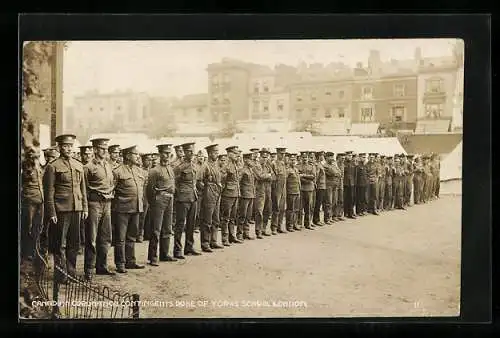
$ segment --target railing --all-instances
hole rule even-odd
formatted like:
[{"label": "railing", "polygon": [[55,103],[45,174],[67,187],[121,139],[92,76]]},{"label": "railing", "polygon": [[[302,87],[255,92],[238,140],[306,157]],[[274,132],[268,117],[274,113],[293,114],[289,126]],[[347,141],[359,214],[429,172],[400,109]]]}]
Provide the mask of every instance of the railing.
[{"label": "railing", "polygon": [[73,276],[67,273],[60,267],[56,265],[53,267],[59,276],[55,277],[54,271],[50,267],[46,258],[40,251],[40,247],[39,234],[35,234],[36,251],[35,258],[35,282],[40,295],[36,300],[39,306],[49,313],[52,313],[53,318],[73,319],[130,318],[134,319],[139,318],[139,294],[131,294],[113,290],[106,286],[101,286],[85,280],[77,276]]}]

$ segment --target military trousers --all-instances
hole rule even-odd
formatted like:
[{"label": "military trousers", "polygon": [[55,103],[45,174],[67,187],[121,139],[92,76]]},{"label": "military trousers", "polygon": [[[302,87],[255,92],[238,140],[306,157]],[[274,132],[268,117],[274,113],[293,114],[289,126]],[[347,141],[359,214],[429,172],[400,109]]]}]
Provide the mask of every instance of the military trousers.
[{"label": "military trousers", "polygon": [[438,175],[436,175],[434,186],[434,189],[433,194],[435,197],[439,197],[440,187],[440,176]]},{"label": "military trousers", "polygon": [[421,194],[420,190],[421,186],[421,182],[420,176],[419,174],[415,174],[413,178],[414,196],[414,204],[420,204],[421,200]]},{"label": "military trousers", "polygon": [[331,221],[336,215],[336,210],[338,202],[339,186],[335,184],[331,184],[333,185],[327,185],[325,201],[324,214],[324,218],[325,222]]},{"label": "military trousers", "polygon": [[108,253],[111,243],[111,200],[100,199],[102,200],[88,200],[88,216],[86,220],[81,223],[85,223],[85,247],[84,270],[87,273],[91,273],[94,269],[101,270],[106,270]]},{"label": "military trousers", "polygon": [[30,257],[35,258],[35,248],[40,244],[40,240],[43,227],[43,211],[44,213],[43,203],[35,203],[24,201],[23,200],[21,214],[21,255],[22,259],[26,259]]},{"label": "military trousers", "polygon": [[282,229],[283,222],[285,215],[286,193],[286,180],[278,180],[273,182],[271,191],[272,207],[271,230],[275,230]]},{"label": "military trousers", "polygon": [[202,220],[202,216],[201,214],[204,201],[203,200],[202,196],[200,196],[197,201],[196,215],[195,228],[196,229],[200,229]]},{"label": "military trousers", "polygon": [[183,251],[182,238],[182,234],[185,233],[184,254],[193,250],[194,240],[194,229],[196,213],[196,209],[197,205],[196,201],[190,202],[186,202],[176,201],[175,206],[176,220],[174,232],[174,255],[182,255]]},{"label": "military trousers", "polygon": [[413,187],[413,175],[410,175],[405,178],[405,203],[406,205],[410,205],[411,203],[411,198]]},{"label": "military trousers", "polygon": [[238,203],[238,197],[230,197],[222,196],[221,199],[220,211],[221,215],[221,232],[223,244],[229,242],[236,238],[235,233],[235,229],[236,221],[235,217],[237,213]]},{"label": "military trousers", "polygon": [[373,213],[377,211],[377,207],[378,195],[377,183],[369,183],[367,187],[367,191],[368,199],[367,207],[368,211]]},{"label": "military trousers", "polygon": [[368,186],[365,185],[359,186],[360,185],[356,186],[356,214],[358,214],[363,213],[367,211],[368,201]]},{"label": "military trousers", "polygon": [[116,212],[116,228],[114,252],[114,260],[117,268],[123,268],[127,265],[136,263],[135,250],[135,246],[140,214],[139,212],[131,213],[126,213]]},{"label": "military trousers", "polygon": [[261,233],[266,231],[270,215],[272,211],[271,190],[270,183],[264,183],[262,187],[257,188],[256,197],[254,201],[256,210],[255,211],[255,231],[257,235],[261,234]]},{"label": "military trousers", "polygon": [[351,185],[344,185],[343,188],[343,194],[344,200],[343,198],[344,211],[344,215],[348,217],[353,217],[354,213],[354,200],[355,186]]},{"label": "military trousers", "polygon": [[396,178],[393,180],[394,190],[394,207],[398,208],[402,208],[404,205],[404,199],[403,201],[404,195],[404,183],[405,181],[403,177],[399,177],[401,178]]},{"label": "military trousers", "polygon": [[344,186],[343,184],[339,184],[338,189],[338,195],[337,204],[335,205],[335,209],[334,216],[338,218],[341,218],[344,214]]},{"label": "military trousers", "polygon": [[204,201],[203,207],[200,213],[202,221],[200,226],[201,238],[201,247],[206,249],[217,244],[218,230],[220,223],[219,215],[221,199],[220,194],[215,192],[211,192],[210,194],[205,195],[203,199]]},{"label": "military trousers", "polygon": [[322,209],[323,213],[323,220],[326,221],[327,219],[325,216],[327,208],[327,189],[317,189],[316,191],[316,195],[314,207],[313,212],[313,223],[317,224],[320,223],[320,212]]},{"label": "military trousers", "polygon": [[313,195],[313,191],[301,191],[301,209],[302,213],[304,216],[304,227],[311,227],[312,209]]},{"label": "military trousers", "polygon": [[148,260],[155,263],[158,262],[158,258],[164,259],[169,255],[170,241],[173,231],[172,232],[173,216],[173,195],[165,192],[158,192],[155,197],[150,206],[152,229],[148,249]]},{"label": "military trousers", "polygon": [[150,208],[149,203],[145,197],[143,204],[143,211],[140,215],[137,238],[140,240],[146,239],[144,238],[150,239],[151,235],[152,229],[146,229],[151,226],[149,223],[151,218],[149,214],[150,212]]},{"label": "military trousers", "polygon": [[254,198],[246,198],[240,197],[238,203],[238,209],[239,207],[238,216],[239,216],[236,235],[239,240],[244,236],[249,236],[250,230],[250,223],[251,210]]},{"label": "military trousers", "polygon": [[286,230],[290,230],[296,227],[296,222],[297,214],[299,210],[300,202],[300,194],[288,194],[287,192],[286,199],[287,199],[286,204]]},{"label": "military trousers", "polygon": [[389,184],[389,182],[385,182],[385,186],[384,201],[383,208],[386,210],[391,210],[393,207],[393,187],[392,180]]},{"label": "military trousers", "polygon": [[54,272],[55,279],[59,281],[66,279],[66,273],[75,276],[76,274],[76,268],[77,258],[80,242],[80,224],[82,220],[82,211],[71,211],[69,212],[57,212],[57,223],[50,225],[49,246],[53,254],[55,267]]},{"label": "military trousers", "polygon": [[378,196],[377,205],[377,209],[380,210],[384,209],[385,191],[385,181],[384,179],[380,179],[379,183]]}]

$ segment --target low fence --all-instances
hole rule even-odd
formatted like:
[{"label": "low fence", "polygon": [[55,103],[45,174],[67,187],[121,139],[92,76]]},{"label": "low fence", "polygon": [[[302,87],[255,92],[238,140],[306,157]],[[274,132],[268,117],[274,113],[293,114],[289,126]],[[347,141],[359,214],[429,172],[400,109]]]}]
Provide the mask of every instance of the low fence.
[{"label": "low fence", "polygon": [[[35,282],[40,295],[36,301],[38,306],[44,308],[48,313],[52,313],[52,318],[71,319],[135,319],[139,318],[139,295],[122,292],[113,290],[106,286],[102,286],[83,279],[77,276],[73,276],[67,273],[60,267],[56,265],[51,269],[47,257],[40,253],[40,249],[39,244],[36,245],[35,266]],[[55,278],[53,269],[57,270],[57,278]],[[34,243],[40,243],[37,239]]]}]

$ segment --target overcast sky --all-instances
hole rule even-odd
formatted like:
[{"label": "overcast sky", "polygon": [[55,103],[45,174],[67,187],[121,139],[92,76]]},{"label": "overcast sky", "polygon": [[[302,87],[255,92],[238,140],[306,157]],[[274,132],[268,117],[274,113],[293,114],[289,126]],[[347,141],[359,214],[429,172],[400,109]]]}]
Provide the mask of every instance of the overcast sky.
[{"label": "overcast sky", "polygon": [[207,92],[207,75],[205,71],[207,64],[220,61],[223,57],[236,58],[244,61],[265,64],[273,67],[277,62],[295,66],[303,61],[307,63],[319,62],[325,63],[341,61],[353,67],[359,61],[366,65],[370,49],[380,50],[382,61],[413,58],[416,47],[421,47],[423,57],[451,55],[454,39],[404,39],[392,40],[385,40],[279,40],[257,41],[253,40],[239,41],[72,41],[64,54],[64,106],[71,106],[74,97],[95,89],[103,93],[119,90],[145,91],[152,95],[167,96],[180,96],[193,93]]}]

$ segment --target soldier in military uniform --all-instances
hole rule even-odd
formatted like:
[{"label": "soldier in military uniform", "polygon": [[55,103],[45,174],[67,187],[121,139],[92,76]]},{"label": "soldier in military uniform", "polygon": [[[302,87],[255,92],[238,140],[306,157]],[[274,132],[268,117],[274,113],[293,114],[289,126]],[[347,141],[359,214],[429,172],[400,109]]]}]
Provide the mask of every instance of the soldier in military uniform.
[{"label": "soldier in military uniform", "polygon": [[284,156],[287,148],[280,147],[276,148],[277,156],[276,160],[270,164],[274,174],[274,179],[271,186],[272,212],[271,227],[272,234],[275,235],[278,233],[285,233],[282,227],[285,214],[286,192],[286,166],[284,160]]},{"label": "soldier in military uniform", "polygon": [[221,171],[218,165],[217,161],[219,149],[217,144],[213,144],[205,147],[208,157],[207,161],[200,172],[200,179],[202,183],[203,189],[202,197],[204,202],[203,208],[201,214],[201,247],[203,252],[212,252],[212,249],[221,249],[224,247],[217,243],[217,239],[218,229],[220,225],[220,220],[219,216],[222,187],[222,178]]},{"label": "soldier in military uniform", "polygon": [[[150,212],[152,223],[151,237],[149,242],[148,253],[148,260],[150,265],[154,266],[158,266],[158,260],[171,262],[177,260],[169,255],[170,239],[172,232],[174,195],[175,189],[175,174],[169,163],[170,155],[172,151],[172,144],[162,144],[157,146],[160,158],[159,165],[149,170],[147,181],[146,193],[150,208]],[[159,247],[159,256],[158,253],[158,245]]]},{"label": "soldier in military uniform", "polygon": [[296,154],[291,153],[289,157],[289,164],[286,169],[286,210],[286,230],[290,232],[302,230],[297,225],[296,218],[299,210],[300,204],[300,200],[301,182],[299,173],[296,165],[297,163],[297,159]]},{"label": "soldier in military uniform", "polygon": [[356,215],[360,216],[364,216],[367,211],[368,197],[368,177],[366,159],[366,153],[360,153],[356,167]]},{"label": "soldier in military uniform", "polygon": [[379,169],[375,159],[376,155],[375,153],[370,153],[368,162],[365,167],[366,168],[367,182],[367,190],[368,200],[367,211],[375,215],[379,215],[377,211],[377,203],[378,199],[377,192],[377,187],[379,176]]},{"label": "soldier in military uniform", "polygon": [[198,197],[197,186],[196,188],[197,181],[196,170],[192,160],[194,152],[194,147],[195,143],[186,143],[182,145],[183,157],[183,162],[175,167],[174,170],[176,181],[176,194],[175,198],[176,224],[174,232],[175,243],[174,246],[174,257],[180,259],[186,258],[182,254],[182,244],[181,240],[183,231],[185,235],[184,255],[190,255],[197,256],[202,254],[193,248],[194,242],[194,231],[196,211]]},{"label": "soldier in military uniform", "polygon": [[411,206],[411,201],[412,193],[414,190],[413,183],[414,173],[414,169],[413,154],[408,154],[407,157],[406,169],[407,173],[406,180],[405,201],[407,206]]},{"label": "soldier in military uniform", "polygon": [[[43,192],[43,171],[40,164],[38,150],[26,154],[26,158],[22,165],[21,178],[22,176],[21,189],[21,200],[22,204],[21,215],[21,261],[34,259],[35,249],[37,245],[36,240],[40,245],[40,239],[43,228],[44,213],[43,206],[44,199]],[[41,253],[44,257],[46,253],[46,245]]]},{"label": "soldier in military uniform", "polygon": [[438,155],[434,154],[431,157],[432,164],[431,165],[431,169],[434,181],[432,194],[433,198],[439,198],[440,184],[440,160]]},{"label": "soldier in military uniform", "polygon": [[[194,232],[199,233],[200,226],[201,220],[201,213],[200,213],[203,206],[203,202],[202,195],[203,188],[198,183],[197,188],[198,186],[198,195],[199,197],[197,201],[195,229]],[[204,155],[202,150],[199,150],[196,157],[194,165],[195,167],[198,182],[202,182],[200,180],[200,173],[204,165]]]},{"label": "soldier in military uniform", "polygon": [[379,175],[378,190],[377,210],[380,212],[384,212],[385,187],[385,174],[386,176],[385,166],[386,160],[384,155],[379,155],[378,158],[378,173]]},{"label": "soldier in military uniform", "polygon": [[107,268],[107,256],[111,241],[111,202],[114,196],[114,178],[111,166],[105,159],[108,148],[109,139],[101,138],[91,140],[93,146],[94,156],[84,167],[87,190],[88,210],[89,210],[88,217],[85,223],[85,251],[84,270],[86,279],[91,281],[94,269],[96,274],[107,275],[115,275]]},{"label": "soldier in military uniform", "polygon": [[343,153],[338,153],[336,156],[338,166],[340,170],[340,181],[338,191],[338,196],[337,203],[334,207],[334,213],[333,215],[336,221],[343,221],[344,219],[343,217],[344,213],[344,158],[345,154]]},{"label": "soldier in military uniform", "polygon": [[138,243],[142,243],[145,238],[150,240],[151,234],[151,217],[149,207],[149,203],[146,190],[148,184],[147,179],[149,176],[149,171],[152,167],[152,154],[145,153],[141,155],[142,169],[144,174],[146,178],[146,181],[144,186],[143,211],[140,215],[138,233],[136,241]]},{"label": "soldier in military uniform", "polygon": [[[252,154],[252,159],[251,157],[252,163],[252,168],[254,167],[257,161],[259,154],[259,149],[257,148],[251,148],[250,151]],[[249,223],[251,224],[255,224],[255,211],[256,213],[255,204],[255,197],[251,202],[251,213]],[[254,184],[255,189],[254,194],[256,193],[256,184]]]},{"label": "soldier in military uniform", "polygon": [[255,227],[256,237],[260,239],[264,236],[271,236],[266,230],[269,217],[272,209],[271,192],[271,186],[273,178],[273,172],[269,162],[270,151],[266,148],[262,148],[260,151],[260,161],[257,162],[253,168],[256,182],[256,193],[254,202],[255,206]]},{"label": "soldier in military uniform", "polygon": [[424,172],[420,157],[415,157],[414,172],[413,182],[414,190],[414,204],[420,204],[422,201],[422,196],[423,178],[422,176]]},{"label": "soldier in military uniform", "polygon": [[221,213],[221,229],[223,245],[228,247],[232,243],[243,243],[235,237],[236,236],[234,227],[237,221],[234,218],[236,214],[235,210],[238,206],[238,200],[240,195],[239,178],[239,169],[237,164],[238,148],[237,146],[231,146],[226,148],[228,159],[227,163],[222,171],[222,179],[221,179],[223,188],[222,190],[220,211]]},{"label": "soldier in military uniform", "polygon": [[384,166],[385,176],[384,174],[385,182],[385,186],[384,201],[383,206],[384,210],[391,210],[393,206],[393,160],[392,156],[387,156],[386,159],[386,163]]},{"label": "soldier in military uniform", "polygon": [[346,156],[344,164],[344,178],[343,182],[344,192],[344,198],[343,202],[344,208],[344,215],[349,218],[357,218],[354,214],[354,199],[355,189],[356,169],[355,164],[352,158],[352,152],[346,152]]},{"label": "soldier in military uniform", "polygon": [[302,220],[302,214],[304,218],[303,224],[306,229],[312,230],[311,223],[311,215],[313,210],[311,206],[312,203],[313,193],[315,189],[316,175],[316,171],[315,166],[310,163],[308,156],[309,152],[302,152],[302,163],[298,167],[299,176],[301,181],[301,213],[298,214]]},{"label": "soldier in military uniform", "polygon": [[255,238],[250,236],[250,223],[249,223],[252,210],[253,201],[255,197],[255,177],[252,168],[252,153],[243,153],[244,166],[240,171],[240,186],[239,215],[237,234],[237,239],[241,241],[245,239],[251,240]]},{"label": "soldier in military uniform", "polygon": [[316,173],[317,169],[316,159],[315,152],[313,151],[308,151],[307,153],[308,159],[308,163],[314,167],[315,175],[314,184],[314,188],[312,194],[310,206],[311,210],[310,209],[311,222],[310,226],[314,228],[316,225],[312,222],[316,200],[317,179],[318,178]]},{"label": "soldier in military uniform", "polygon": [[338,202],[339,188],[341,181],[341,174],[340,169],[335,159],[335,154],[332,152],[326,152],[326,164],[324,165],[325,175],[326,197],[325,205],[324,210],[324,219],[326,224],[330,224],[334,223],[336,214],[336,210]]},{"label": "soldier in military uniform", "polygon": [[[326,181],[326,177],[324,163],[324,151],[316,152],[316,188],[315,201],[313,215],[313,225],[319,226],[323,226],[327,219],[326,216],[329,213],[326,211],[327,207]],[[321,208],[323,211],[323,218],[324,222],[321,222],[320,218],[320,214]]]},{"label": "soldier in military uniform", "polygon": [[394,207],[397,209],[405,210],[404,202],[403,197],[404,199],[404,187],[405,177],[404,168],[401,162],[403,160],[401,156],[398,156],[395,160],[393,179],[394,191]]},{"label": "soldier in military uniform", "polygon": [[423,159],[424,159],[424,195],[424,203],[426,203],[430,200],[432,192],[433,184],[434,177],[433,177],[431,165],[430,160],[431,156],[429,155],[425,155]]},{"label": "soldier in military uniform", "polygon": [[113,202],[116,220],[114,254],[116,271],[120,273],[126,273],[128,269],[142,269],[145,267],[136,263],[135,250],[135,244],[138,231],[140,213],[143,212],[143,200],[144,186],[146,178],[142,169],[138,167],[140,155],[137,146],[132,146],[122,150],[123,156],[123,163],[113,170],[115,186],[115,194]]},{"label": "soldier in military uniform", "polygon": [[220,170],[223,170],[225,167],[227,163],[227,154],[222,154],[218,155],[218,165]]},{"label": "soldier in military uniform", "polygon": [[111,164],[113,170],[118,167],[121,163],[120,162],[120,154],[122,150],[121,151],[120,145],[113,144],[108,147],[109,158],[110,166]]},{"label": "soldier in military uniform", "polygon": [[172,163],[172,166],[175,170],[175,167],[182,163],[183,163],[184,152],[183,151],[182,145],[176,145],[175,147],[174,145],[175,155],[175,159]]},{"label": "soldier in military uniform", "polygon": [[75,275],[77,258],[80,241],[80,222],[88,217],[87,194],[83,167],[81,163],[71,158],[72,150],[76,136],[68,134],[59,136],[55,139],[59,146],[60,157],[51,162],[46,166],[43,180],[45,204],[45,211],[50,222],[50,246],[54,255],[55,278],[59,280],[65,280],[64,272],[68,272],[71,275]]}]

